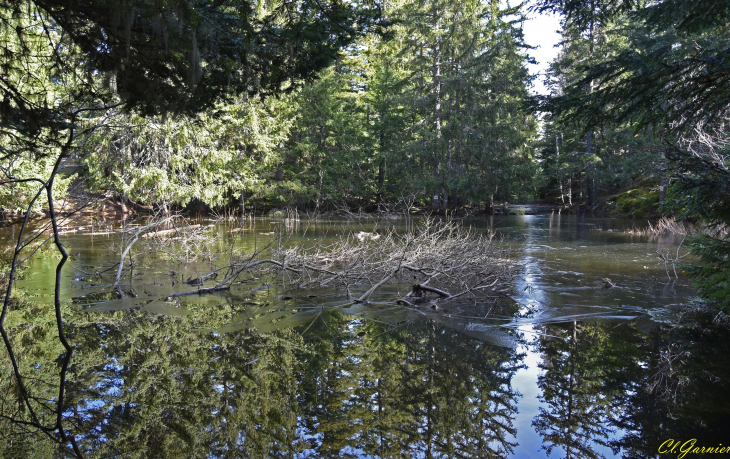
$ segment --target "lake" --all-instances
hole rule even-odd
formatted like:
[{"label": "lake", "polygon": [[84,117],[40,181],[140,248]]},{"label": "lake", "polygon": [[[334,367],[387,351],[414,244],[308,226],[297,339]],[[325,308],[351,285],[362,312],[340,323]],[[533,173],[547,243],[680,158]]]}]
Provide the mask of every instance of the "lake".
[{"label": "lake", "polygon": [[[163,300],[167,295],[192,289],[184,281],[208,272],[227,248],[256,251],[283,237],[286,244],[325,244],[351,232],[382,232],[388,227],[404,229],[415,221],[387,219],[288,221],[258,217],[243,223],[199,221],[216,242],[204,250],[192,239],[187,248],[159,247],[152,252],[141,243],[132,248],[132,272],[125,271],[120,288],[112,286],[120,243],[118,235],[88,226],[61,236],[72,257],[62,271],[61,300],[67,338],[75,348],[62,387],[58,384],[64,350],[57,336],[53,299],[57,255],[53,247],[42,248],[23,268],[5,327],[33,412],[27,409],[5,348],[0,388],[1,457],[72,457],[71,435],[85,457],[333,457],[507,457],[524,458],[677,457],[659,454],[663,442],[695,439],[699,447],[730,443],[729,355],[726,325],[713,315],[692,313],[694,292],[687,279],[665,264],[657,253],[686,253],[677,236],[651,237],[626,233],[643,222],[524,211],[522,215],[493,216],[463,220],[478,232],[494,228],[519,271],[499,301],[464,300],[440,309],[413,308],[378,299],[371,304],[351,304],[346,292],[318,285],[304,289],[288,282],[285,275],[246,276],[228,292]],[[183,263],[174,260],[182,249],[198,255]],[[9,228],[0,243],[9,248],[17,228]],[[55,401],[64,393],[64,412],[57,414]],[[366,291],[366,285],[353,285],[353,292]],[[59,439],[58,421],[68,438]],[[393,285],[385,293],[402,294]]]}]

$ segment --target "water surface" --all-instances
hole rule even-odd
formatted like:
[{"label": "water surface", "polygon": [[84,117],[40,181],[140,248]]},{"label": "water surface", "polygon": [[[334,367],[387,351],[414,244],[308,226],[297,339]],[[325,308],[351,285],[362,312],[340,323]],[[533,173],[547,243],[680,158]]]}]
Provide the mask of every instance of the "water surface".
[{"label": "water surface", "polygon": [[[667,439],[695,439],[711,447],[726,440],[730,410],[727,399],[728,344],[721,333],[695,328],[667,329],[694,294],[686,279],[670,277],[656,251],[677,250],[677,238],[650,238],[622,233],[637,221],[594,219],[554,213],[489,217],[464,222],[484,231],[491,226],[504,235],[521,267],[517,282],[507,287],[512,301],[460,304],[438,311],[419,311],[391,305],[344,305],[347,293],[320,288],[301,290],[281,279],[251,279],[222,294],[184,297],[173,304],[162,300],[168,294],[191,289],[180,281],[202,274],[215,260],[200,258],[183,265],[132,251],[134,267],[119,290],[112,285],[118,237],[71,233],[63,236],[73,260],[63,270],[62,298],[69,339],[76,347],[66,386],[68,397],[62,423],[89,457],[543,457],[659,457],[658,446]],[[51,302],[57,257],[49,248],[29,261],[18,284],[17,302],[8,318],[11,340],[42,423],[54,424],[53,402],[58,395],[58,359],[63,350],[57,338]],[[2,421],[8,442],[2,447],[2,457],[54,457],[60,450],[47,434],[18,422],[27,418],[4,357]],[[280,234],[284,221],[256,219],[236,233],[229,224],[211,226],[222,248],[232,243],[249,251],[264,247]],[[354,231],[372,231],[374,221],[303,221],[288,234],[289,243],[312,244]],[[380,221],[379,226],[408,224],[402,221]],[[616,286],[606,289],[606,277]]]}]

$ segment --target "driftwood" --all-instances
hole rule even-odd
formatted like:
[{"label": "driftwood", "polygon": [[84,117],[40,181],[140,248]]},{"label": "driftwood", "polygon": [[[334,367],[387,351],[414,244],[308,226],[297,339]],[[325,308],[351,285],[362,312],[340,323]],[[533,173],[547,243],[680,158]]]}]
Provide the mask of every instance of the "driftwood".
[{"label": "driftwood", "polygon": [[167,296],[167,298],[174,298],[186,296],[207,294],[212,293],[217,293],[222,291],[226,291],[230,290],[231,286],[229,284],[228,286],[205,288],[198,289],[198,290],[182,292],[173,294]]},{"label": "driftwood", "polygon": [[422,292],[428,292],[435,293],[443,298],[450,298],[451,294],[442,290],[432,287],[425,285],[420,284],[416,284],[412,286],[412,291],[415,296],[421,296]]},{"label": "driftwood", "polygon": [[191,225],[183,227],[176,228],[165,230],[161,230],[147,233],[140,236],[143,238],[149,239],[149,238],[165,236],[170,234],[174,234],[179,232],[188,231],[195,229],[201,228],[201,225],[197,224],[195,225]]},{"label": "driftwood", "polygon": [[352,300],[357,303],[367,303],[374,294],[387,284],[412,286],[410,294],[393,299],[404,305],[413,306],[406,298],[432,292],[439,297],[433,301],[450,300],[465,296],[475,299],[502,295],[516,274],[516,266],[509,258],[509,250],[499,247],[494,241],[494,232],[479,233],[466,229],[455,223],[435,223],[428,219],[421,226],[402,233],[392,230],[382,233],[379,238],[360,238],[351,234],[329,245],[304,248],[298,246],[290,247],[280,244],[254,253],[230,256],[229,263],[201,277],[203,279],[222,273],[222,280],[213,286],[176,294],[169,297],[220,292],[229,289],[242,273],[248,272],[256,277],[267,274],[280,276],[285,283],[303,288],[326,286],[342,289],[347,292],[360,291]]},{"label": "driftwood", "polygon": [[[115,284],[119,285],[124,266],[124,259],[138,239],[141,237],[146,237],[149,233],[145,233],[152,229],[170,222],[175,217],[167,217],[161,219],[153,218],[153,221],[147,225],[139,227],[131,234],[131,241],[128,241],[125,246],[120,255],[117,273],[115,279]],[[125,238],[126,233],[123,233],[123,243]]]}]

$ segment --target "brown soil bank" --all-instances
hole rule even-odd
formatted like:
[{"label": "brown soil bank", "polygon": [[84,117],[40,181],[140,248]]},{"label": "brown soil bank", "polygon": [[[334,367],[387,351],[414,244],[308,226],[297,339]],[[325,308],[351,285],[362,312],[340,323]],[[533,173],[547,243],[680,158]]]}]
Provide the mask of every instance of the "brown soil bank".
[{"label": "brown soil bank", "polygon": [[[72,192],[63,199],[54,200],[54,209],[57,215],[62,218],[74,217],[79,218],[96,218],[104,220],[116,220],[128,218],[135,215],[152,211],[152,207],[138,204],[115,193],[99,194],[84,192]],[[0,210],[0,219],[7,223],[15,223],[25,219],[25,213]],[[49,218],[50,212],[46,205],[40,212],[33,212],[29,218],[33,219]]]}]

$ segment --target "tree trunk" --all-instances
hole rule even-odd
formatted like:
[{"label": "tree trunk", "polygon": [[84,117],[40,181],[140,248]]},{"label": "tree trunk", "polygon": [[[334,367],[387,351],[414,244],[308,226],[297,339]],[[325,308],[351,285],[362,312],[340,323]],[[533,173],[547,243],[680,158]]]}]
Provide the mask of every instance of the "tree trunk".
[{"label": "tree trunk", "polygon": [[593,196],[594,180],[590,177],[588,177],[586,185],[586,204],[588,209],[592,208],[593,204]]},{"label": "tree trunk", "polygon": [[569,206],[572,207],[572,175],[568,177],[568,198]]},{"label": "tree trunk", "polygon": [[565,198],[564,194],[562,178],[559,172],[560,165],[559,167],[560,162],[559,157],[560,159],[560,144],[559,140],[560,136],[560,133],[557,133],[555,138],[556,154],[556,173],[558,180],[560,192],[560,197],[563,208],[565,205]]},{"label": "tree trunk", "polygon": [[[436,167],[434,173],[436,180],[440,182],[440,170],[441,164],[440,151],[440,141],[442,136],[441,127],[441,89],[440,72],[441,68],[440,55],[440,39],[438,35],[438,30],[436,29],[434,38],[433,51],[432,81],[435,100],[433,112],[434,120],[434,130],[436,140],[433,146],[433,151],[436,161]],[[432,206],[434,212],[440,212],[441,208],[440,196],[437,190],[434,195]],[[439,21],[438,9],[434,6],[432,10],[432,16],[434,27]]]},{"label": "tree trunk", "polygon": [[379,193],[383,193],[382,192],[384,185],[385,178],[386,172],[386,159],[382,158],[379,164],[378,169],[378,187]]},{"label": "tree trunk", "polygon": [[380,116],[379,144],[381,152],[382,157],[378,167],[378,195],[379,199],[383,191],[386,174],[386,149],[384,144],[385,140],[384,128],[385,116],[385,112],[381,111]]},{"label": "tree trunk", "polygon": [[315,205],[316,205],[316,209],[319,209],[321,204],[322,191],[323,183],[323,177],[324,173],[322,169],[319,169],[318,173],[317,184],[317,189],[318,191],[316,200]]},{"label": "tree trunk", "polygon": [[[432,78],[433,82],[435,99],[434,112],[434,126],[436,138],[441,140],[441,89],[440,72],[441,68],[440,55],[440,40],[437,34],[434,40],[433,53],[433,61]],[[434,7],[433,14],[434,23],[437,23],[438,19],[438,11]]]},{"label": "tree trunk", "polygon": [[[587,172],[586,204],[587,211],[590,211],[593,205],[593,199],[594,195],[593,190],[593,169],[592,165],[593,145],[593,130],[591,127],[587,133],[587,144],[586,153],[590,161]],[[596,28],[594,12],[595,14],[595,5],[593,1],[591,1],[591,19],[589,27],[589,55],[592,60],[594,53],[594,33]],[[588,93],[592,95],[594,88],[594,82],[592,79],[589,84]]]},{"label": "tree trunk", "polygon": [[[586,185],[586,202],[588,210],[593,207],[593,170],[592,163],[589,163],[587,170]],[[589,157],[589,161],[592,161],[593,149],[593,141],[592,137],[593,133],[592,129],[588,131],[586,139],[586,153]]]}]

